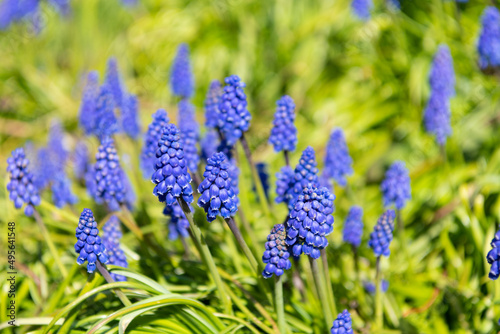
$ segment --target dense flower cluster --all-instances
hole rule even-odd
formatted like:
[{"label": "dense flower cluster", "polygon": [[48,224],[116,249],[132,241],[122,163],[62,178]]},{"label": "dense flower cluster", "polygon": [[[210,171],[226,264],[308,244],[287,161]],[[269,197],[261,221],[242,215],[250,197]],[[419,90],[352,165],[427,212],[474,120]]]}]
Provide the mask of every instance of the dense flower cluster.
[{"label": "dense flower cluster", "polygon": [[13,202],[16,208],[19,209],[26,203],[26,206],[24,211],[27,216],[32,216],[34,212],[34,207],[40,204],[40,197],[37,189],[33,183],[33,176],[28,169],[29,161],[26,157],[23,148],[18,148],[12,152],[12,156],[7,159],[7,172],[9,175],[10,180],[7,185],[7,189],[9,192],[9,197]]},{"label": "dense flower cluster", "polygon": [[184,99],[179,102],[179,124],[181,139],[184,150],[184,155],[188,168],[192,173],[196,173],[197,171],[200,158],[198,152],[197,144],[199,140],[199,127],[196,121],[194,107],[188,100]]},{"label": "dense flower cluster", "polygon": [[[107,256],[109,264],[127,268],[128,264],[127,259],[123,251],[120,247],[120,241],[122,234],[119,221],[117,217],[113,215],[109,219],[105,224],[103,228],[103,232],[102,243],[105,248],[105,253]],[[116,281],[126,281],[126,277],[124,276],[111,273],[111,277]]]},{"label": "dense flower cluster", "polygon": [[344,310],[343,312],[339,314],[335,321],[334,319],[333,325],[331,329],[331,334],[353,334],[352,323],[351,317],[348,311]]},{"label": "dense flower cluster", "polygon": [[287,237],[286,241],[289,246],[292,246],[292,252],[293,256],[299,256],[303,253],[310,256],[311,258],[316,259],[320,257],[320,250],[326,247],[328,243],[326,236],[332,232],[334,220],[332,214],[334,209],[333,202],[336,197],[325,188],[316,189],[308,185],[297,199],[292,210],[290,211],[289,218],[287,222]]},{"label": "dense flower cluster", "polygon": [[123,109],[126,98],[126,93],[124,90],[124,88],[118,67],[118,64],[116,58],[112,57],[108,59],[105,78],[105,83],[109,88],[113,97],[116,107]]},{"label": "dense flower cluster", "polygon": [[104,84],[100,86],[100,87],[96,102],[94,124],[92,133],[101,138],[112,135],[118,131],[118,125],[116,117],[114,113],[115,106],[115,102],[110,85]]},{"label": "dense flower cluster", "polygon": [[113,140],[109,137],[105,137],[102,141],[98,149],[98,153],[96,155],[96,162],[94,168],[94,174],[96,185],[96,195],[100,200],[104,200],[108,206],[113,211],[118,211],[120,205],[126,203],[126,176],[121,167],[119,162],[119,158]]},{"label": "dense flower cluster", "polygon": [[346,220],[344,227],[343,234],[343,241],[357,247],[361,244],[361,239],[363,232],[363,223],[362,219],[363,213],[363,209],[358,206],[352,206],[349,211]]},{"label": "dense flower cluster", "polygon": [[376,224],[373,231],[370,235],[370,238],[368,244],[373,250],[376,256],[390,256],[390,251],[389,247],[393,237],[395,213],[393,210],[387,210],[379,219]]},{"label": "dense flower cluster", "polygon": [[62,174],[57,174],[52,182],[51,188],[53,196],[52,196],[55,207],[61,208],[68,204],[73,204],[77,202],[77,197],[72,193],[71,188],[71,181],[66,175]]},{"label": "dense flower cluster", "polygon": [[78,179],[82,180],[85,176],[85,174],[89,165],[89,155],[88,150],[86,145],[83,141],[79,141],[76,145],[72,158],[73,164],[73,168],[74,176]]},{"label": "dense flower cluster", "polygon": [[178,240],[179,235],[183,238],[187,238],[189,235],[189,226],[190,228],[189,222],[186,217],[181,207],[176,200],[172,205],[166,205],[163,211],[164,215],[170,218],[168,226],[169,233],[168,236],[170,240]]},{"label": "dense flower cluster", "polygon": [[454,95],[455,91],[455,75],[453,65],[453,60],[449,49],[447,45],[443,44],[439,46],[439,47],[434,57],[430,73],[429,78],[430,85],[433,91],[443,93],[445,96],[450,97]]},{"label": "dense flower cluster", "polygon": [[76,253],[78,253],[77,263],[81,265],[87,261],[87,269],[88,273],[93,273],[96,268],[96,263],[98,259],[102,264],[106,264],[108,260],[105,248],[101,241],[97,224],[94,218],[93,213],[90,209],[84,209],[81,214],[76,231],[76,235],[77,241],[74,247]]},{"label": "dense flower cluster", "polygon": [[373,7],[373,3],[372,0],[352,0],[351,5],[351,7],[355,15],[360,19],[365,21],[369,19],[371,15],[371,11]]},{"label": "dense flower cluster", "polygon": [[287,270],[291,268],[291,261],[289,260],[290,254],[286,242],[286,231],[283,224],[275,224],[267,238],[268,241],[265,244],[265,250],[262,257],[262,261],[266,264],[262,274],[265,278],[269,278],[273,275],[280,276]]},{"label": "dense flower cluster", "polygon": [[145,177],[150,178],[154,171],[154,167],[156,162],[156,152],[158,148],[158,142],[161,138],[162,128],[166,126],[170,121],[168,117],[167,112],[163,109],[158,109],[152,116],[153,119],[149,126],[147,131],[144,135],[144,142],[143,147],[141,153],[140,162],[141,168]]},{"label": "dense flower cluster", "polygon": [[497,280],[500,275],[500,230],[496,232],[494,237],[491,242],[492,249],[488,252],[487,256],[487,260],[488,262],[491,266],[489,274],[489,278],[493,280]]},{"label": "dense flower cluster", "polygon": [[173,205],[177,198],[183,198],[185,202],[190,203],[193,201],[193,192],[190,184],[191,178],[187,170],[187,164],[184,155],[183,147],[180,138],[180,134],[178,128],[173,124],[168,124],[163,128],[156,153],[156,158],[155,171],[151,179],[155,186],[153,194],[158,197],[160,202],[166,202],[167,205]]},{"label": "dense flower cluster", "polygon": [[274,117],[273,126],[269,140],[269,143],[273,145],[275,152],[286,151],[294,152],[297,142],[297,130],[294,123],[295,119],[295,105],[293,99],[289,96],[285,95],[276,102],[277,108]]},{"label": "dense flower cluster", "polygon": [[225,218],[229,218],[236,213],[238,206],[238,201],[233,189],[229,172],[230,166],[225,155],[219,152],[212,157],[208,159],[204,174],[203,173],[204,179],[198,187],[198,191],[201,195],[198,201],[198,205],[206,211],[208,222],[212,222],[219,215]]},{"label": "dense flower cluster", "polygon": [[235,198],[236,206],[239,206],[240,201],[239,200],[239,177],[240,171],[237,165],[237,163],[235,159],[227,159],[229,160],[228,165],[229,163],[229,166],[227,170],[231,184],[231,189],[232,189],[235,196]]},{"label": "dense flower cluster", "polygon": [[242,89],[246,86],[237,75],[231,75],[225,79],[226,86],[224,86],[223,93],[220,98],[218,107],[219,115],[219,123],[218,125],[229,145],[234,145],[248,129],[250,125],[251,116],[247,108],[247,104],[246,95]]},{"label": "dense flower cluster", "polygon": [[137,138],[140,133],[140,129],[138,117],[138,110],[139,108],[137,96],[130,94],[126,94],[124,98],[124,102],[123,103],[121,116],[122,128],[125,133],[130,137],[134,139]]},{"label": "dense flower cluster", "polygon": [[218,106],[220,97],[222,92],[222,88],[221,84],[219,80],[213,80],[210,85],[205,101],[204,105],[205,109],[205,125],[210,128],[214,128],[218,126]]},{"label": "dense flower cluster", "polygon": [[12,23],[20,21],[24,19],[28,19],[35,20],[39,10],[39,0],[3,0],[0,4],[0,30],[7,29]]},{"label": "dense flower cluster", "polygon": [[174,61],[173,61],[170,79],[171,87],[173,94],[182,98],[189,98],[193,95],[194,91],[194,77],[191,68],[189,57],[189,49],[187,45],[183,43],[179,45]]},{"label": "dense flower cluster", "polygon": [[97,71],[92,71],[88,73],[86,83],[84,88],[81,102],[79,112],[79,123],[82,128],[87,135],[92,134],[94,130],[96,120],[96,103],[99,92],[99,75]]},{"label": "dense flower cluster", "polygon": [[392,164],[386,173],[385,178],[381,184],[381,190],[383,194],[384,205],[387,207],[393,204],[399,210],[405,207],[407,201],[411,198],[411,190],[410,179],[407,168],[405,166],[404,162],[398,161]]},{"label": "dense flower cluster", "polygon": [[201,149],[201,158],[206,161],[209,158],[215,153],[217,152],[217,149],[219,145],[219,137],[216,130],[212,128],[209,128],[202,139],[200,143]]},{"label": "dense flower cluster", "polygon": [[482,17],[482,28],[477,47],[479,55],[479,64],[481,68],[494,67],[500,66],[500,12],[495,6],[488,6],[484,11]]},{"label": "dense flower cluster", "polygon": [[350,157],[348,149],[342,129],[337,128],[332,131],[329,139],[326,150],[324,169],[323,173],[329,177],[334,179],[339,185],[343,186],[347,185],[346,176],[352,175],[353,171],[352,166],[352,158]]},{"label": "dense flower cluster", "polygon": [[276,192],[277,196],[275,200],[276,203],[280,203],[284,202],[288,204],[291,198],[293,198],[293,186],[295,182],[294,173],[293,169],[289,166],[285,166],[281,168],[280,172],[276,173]]}]

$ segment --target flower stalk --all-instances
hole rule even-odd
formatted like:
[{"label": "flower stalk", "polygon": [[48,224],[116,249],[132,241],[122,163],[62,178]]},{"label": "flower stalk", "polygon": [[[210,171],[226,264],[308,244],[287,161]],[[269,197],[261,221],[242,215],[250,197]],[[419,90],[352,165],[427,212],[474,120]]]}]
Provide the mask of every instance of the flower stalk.
[{"label": "flower stalk", "polygon": [[318,291],[322,308],[323,313],[327,328],[329,328],[333,321],[332,313],[330,308],[330,304],[328,300],[327,291],[323,273],[320,272],[317,261],[308,256],[310,262],[314,278]]},{"label": "flower stalk", "polygon": [[286,322],[284,310],[283,289],[282,276],[275,276],[275,304],[278,322],[278,327],[281,334],[285,334],[287,333],[286,328]]}]

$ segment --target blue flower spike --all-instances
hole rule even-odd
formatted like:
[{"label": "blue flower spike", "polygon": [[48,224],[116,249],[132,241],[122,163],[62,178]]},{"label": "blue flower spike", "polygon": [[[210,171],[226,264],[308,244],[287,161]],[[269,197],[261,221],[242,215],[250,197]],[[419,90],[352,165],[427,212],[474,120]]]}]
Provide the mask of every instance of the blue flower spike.
[{"label": "blue flower spike", "polygon": [[205,110],[205,125],[210,128],[216,128],[218,125],[218,121],[219,115],[218,110],[219,100],[222,93],[222,88],[221,84],[219,80],[213,80],[211,83],[208,91],[206,97],[204,104]]},{"label": "blue flower spike", "polygon": [[343,312],[339,314],[337,318],[334,320],[333,325],[331,329],[331,334],[352,334],[354,333],[352,327],[352,322],[350,314],[347,310],[344,310]]},{"label": "blue flower spike", "polygon": [[88,273],[93,273],[96,268],[96,262],[99,260],[102,264],[106,264],[108,260],[105,247],[102,243],[97,226],[97,224],[94,218],[93,213],[90,209],[84,209],[81,214],[76,231],[76,235],[77,241],[75,245],[75,252],[79,254],[76,262],[81,265],[88,261],[87,268]]},{"label": "blue flower spike", "polygon": [[193,173],[197,173],[200,157],[197,146],[200,134],[198,123],[196,123],[194,106],[187,100],[183,99],[178,103],[179,111],[179,127],[181,134],[181,140],[183,144],[185,160],[187,161],[188,170]]},{"label": "blue flower spike", "polygon": [[214,221],[218,214],[224,218],[229,218],[236,213],[238,206],[238,201],[233,189],[229,172],[230,166],[225,155],[220,152],[218,152],[208,159],[204,174],[203,175],[204,179],[198,187],[198,191],[201,195],[198,201],[198,206],[204,209],[207,214],[207,220],[210,222]]},{"label": "blue flower spike", "polygon": [[183,43],[179,45],[172,67],[170,81],[171,87],[173,94],[179,97],[184,98],[190,98],[194,93],[194,77],[191,68],[189,56],[189,49],[187,44]]},{"label": "blue flower spike", "polygon": [[361,207],[357,206],[352,206],[349,211],[346,220],[344,227],[343,234],[343,241],[350,244],[354,247],[358,247],[361,243],[361,239],[363,231],[363,220],[362,222],[363,211]]},{"label": "blue flower spike", "polygon": [[286,242],[286,231],[283,224],[276,224],[271,231],[267,238],[267,242],[265,244],[265,250],[262,257],[262,260],[266,265],[262,273],[264,278],[270,278],[274,275],[279,276],[283,275],[284,271],[290,269],[292,265],[289,259],[290,255]]},{"label": "blue flower spike", "polygon": [[297,130],[294,123],[295,119],[295,105],[293,99],[289,96],[285,95],[276,102],[277,108],[274,117],[273,126],[269,140],[269,143],[273,145],[275,153],[283,151],[291,152],[295,151],[297,140]]},{"label": "blue flower spike", "polygon": [[121,121],[123,130],[130,138],[135,139],[139,136],[140,132],[140,128],[138,116],[139,106],[138,97],[132,94],[127,94],[124,96],[124,100],[122,108],[122,117]]},{"label": "blue flower spike", "polygon": [[13,151],[11,156],[7,160],[7,172],[9,175],[10,180],[7,185],[7,189],[9,192],[9,197],[14,204],[16,209],[20,209],[25,203],[26,205],[24,212],[26,216],[32,216],[34,212],[34,207],[40,204],[40,197],[37,189],[33,183],[33,176],[28,167],[29,165],[29,161],[26,157],[23,148],[18,148]]},{"label": "blue flower spike", "polygon": [[353,174],[352,163],[352,158],[350,157],[344,134],[341,128],[335,128],[332,132],[330,136],[326,150],[324,169],[324,174],[333,179],[341,186],[346,186],[347,182],[346,177]]},{"label": "blue flower spike", "polygon": [[153,119],[149,126],[147,131],[144,135],[144,142],[143,147],[141,153],[140,162],[141,168],[145,177],[150,178],[154,171],[154,167],[156,163],[156,152],[158,148],[158,142],[161,138],[162,130],[170,121],[168,117],[167,113],[165,109],[158,109],[152,116]]},{"label": "blue flower spike", "polygon": [[372,249],[376,257],[384,256],[388,257],[390,255],[390,251],[389,246],[393,239],[393,235],[395,214],[394,210],[387,210],[379,219],[376,224],[373,231],[370,235],[370,238],[368,244]]},{"label": "blue flower spike", "polygon": [[479,64],[482,69],[485,69],[489,67],[496,67],[500,66],[500,12],[495,6],[487,6],[482,15],[482,27],[477,47],[479,56]]},{"label": "blue flower spike", "polygon": [[184,152],[180,137],[180,130],[173,124],[168,124],[162,130],[161,137],[157,145],[155,171],[151,179],[155,186],[153,194],[158,197],[159,201],[171,206],[178,198],[182,198],[187,203],[193,203],[193,192],[190,184],[191,177],[187,170],[187,163],[184,157]]},{"label": "blue flower spike", "polygon": [[276,192],[277,196],[275,200],[276,203],[283,203],[283,202],[288,204],[289,199],[293,197],[293,187],[295,182],[295,178],[293,169],[289,166],[285,166],[281,168],[280,172],[276,173]]},{"label": "blue flower spike", "polygon": [[370,19],[371,15],[371,11],[373,7],[373,3],[372,0],[352,0],[351,4],[351,8],[353,12],[357,18],[363,21],[366,21]]},{"label": "blue flower spike", "polygon": [[[121,233],[120,223],[117,217],[113,215],[109,219],[105,224],[103,228],[103,232],[102,243],[105,248],[105,253],[108,259],[108,264],[114,265],[126,268],[128,267],[128,262],[126,256],[124,252],[120,246],[120,241],[122,237],[122,231]],[[125,281],[128,279],[124,276],[111,273],[110,274],[114,281]]]},{"label": "blue flower spike", "polygon": [[396,209],[400,210],[404,208],[407,201],[411,199],[411,187],[409,174],[404,162],[396,161],[390,167],[386,173],[385,178],[381,184],[381,189],[383,196],[384,206],[388,207],[393,204],[395,205]]},{"label": "blue flower spike", "polygon": [[82,98],[79,111],[79,125],[83,130],[86,135],[92,134],[95,128],[96,116],[96,103],[99,92],[99,75],[97,71],[92,71],[88,73],[86,82],[85,86],[83,90]]},{"label": "blue flower spike", "polygon": [[491,242],[492,249],[488,252],[487,257],[486,257],[488,262],[491,266],[489,274],[489,278],[492,280],[497,280],[500,275],[500,230],[498,231],[497,231],[494,237]]},{"label": "blue flower spike", "polygon": [[123,110],[126,99],[126,94],[118,67],[118,63],[116,57],[112,57],[108,59],[107,66],[106,70],[105,83],[109,88],[113,97],[115,106]]},{"label": "blue flower spike", "polygon": [[[189,237],[189,222],[184,213],[181,207],[178,202],[174,202],[172,206],[166,205],[163,211],[164,215],[170,218],[168,226],[169,233],[168,236],[169,240],[176,241],[179,237],[185,238]],[[190,211],[193,212],[192,208],[190,206]]]}]

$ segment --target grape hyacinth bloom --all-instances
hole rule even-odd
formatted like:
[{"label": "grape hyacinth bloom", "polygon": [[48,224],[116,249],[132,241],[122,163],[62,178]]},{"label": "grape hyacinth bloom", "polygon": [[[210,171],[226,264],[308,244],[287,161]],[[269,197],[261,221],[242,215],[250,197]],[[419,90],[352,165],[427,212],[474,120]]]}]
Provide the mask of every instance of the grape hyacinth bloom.
[{"label": "grape hyacinth bloom", "polygon": [[319,177],[318,178],[318,182],[320,187],[324,187],[328,189],[331,193],[334,193],[334,188],[332,179],[323,171]]},{"label": "grape hyacinth bloom", "polygon": [[193,173],[197,172],[199,161],[200,159],[197,146],[199,139],[199,127],[196,121],[194,107],[188,100],[183,99],[179,103],[179,124],[181,139],[184,150],[184,156],[189,170]]},{"label": "grape hyacinth bloom", "polygon": [[[120,226],[120,222],[116,216],[112,215],[109,219],[105,224],[103,228],[103,232],[102,243],[105,248],[105,253],[108,259],[108,264],[119,266],[124,268],[128,267],[127,259],[124,252],[120,247],[120,240],[122,236],[122,232]],[[127,280],[125,276],[110,273],[110,274],[114,281],[125,281]]]},{"label": "grape hyacinth bloom", "polygon": [[441,93],[437,92],[432,92],[424,113],[424,124],[427,132],[435,135],[437,143],[442,147],[446,142],[447,137],[451,135],[452,131],[450,123],[451,112],[448,99]]},{"label": "grape hyacinth bloom", "polygon": [[[369,281],[366,281],[362,283],[365,290],[366,291],[370,294],[373,295],[375,295],[376,291],[376,287],[374,283]],[[384,294],[387,291],[389,286],[389,282],[387,280],[383,279],[381,283],[381,290]]]},{"label": "grape hyacinth bloom", "polygon": [[122,127],[124,132],[132,139],[136,139],[140,133],[140,129],[138,117],[138,110],[139,108],[137,96],[130,94],[125,94],[124,100],[121,113],[122,119]]},{"label": "grape hyacinth bloom", "polygon": [[363,220],[362,222],[363,211],[361,207],[357,206],[352,206],[349,211],[346,220],[344,227],[343,234],[343,241],[350,244],[355,247],[359,247],[361,243],[361,239],[363,231]]},{"label": "grape hyacinth bloom", "polygon": [[81,141],[76,144],[72,159],[73,161],[73,171],[76,178],[81,180],[85,178],[85,174],[87,170],[89,163],[89,155],[87,147],[83,141]]},{"label": "grape hyacinth bloom", "polygon": [[96,268],[96,263],[98,259],[102,264],[106,264],[108,260],[105,247],[102,243],[97,226],[97,224],[94,218],[93,213],[90,209],[84,209],[81,214],[76,231],[76,235],[77,241],[75,245],[75,252],[79,254],[77,262],[80,266],[87,261],[87,269],[88,273],[93,273]]},{"label": "grape hyacinth bloom", "polygon": [[[261,162],[256,164],[256,168],[258,173],[259,179],[263,187],[263,188],[266,198],[268,198],[269,186],[269,178],[268,167],[266,163]],[[256,192],[255,186],[254,186],[252,191]]]},{"label": "grape hyacinth bloom", "polygon": [[381,184],[381,189],[383,196],[384,206],[388,207],[393,203],[398,210],[403,209],[410,198],[411,200],[411,190],[410,179],[407,168],[405,167],[405,163],[400,161],[395,161],[390,167],[386,173],[385,178]]},{"label": "grape hyacinth bloom", "polygon": [[494,237],[491,242],[492,249],[488,252],[487,256],[487,260],[488,262],[491,266],[489,274],[489,278],[492,280],[497,280],[500,275],[500,230],[496,232]]},{"label": "grape hyacinth bloom", "polygon": [[93,133],[100,138],[113,135],[114,133],[118,132],[118,125],[116,117],[114,113],[115,103],[113,95],[111,89],[107,84],[103,84],[100,88],[99,94],[96,102],[95,121]]},{"label": "grape hyacinth bloom", "polygon": [[393,237],[395,213],[393,210],[387,210],[379,219],[376,224],[373,231],[370,235],[370,239],[368,244],[373,250],[375,255],[378,257],[383,255],[387,257],[390,255],[390,251],[389,247]]},{"label": "grape hyacinth bloom", "polygon": [[294,123],[295,119],[295,105],[293,99],[289,96],[285,95],[276,102],[277,108],[274,117],[273,126],[269,140],[269,143],[274,146],[274,151],[277,152],[286,151],[291,152],[295,151],[297,140],[297,130]]},{"label": "grape hyacinth bloom", "polygon": [[191,178],[187,170],[187,164],[184,155],[183,146],[180,139],[179,129],[173,124],[168,124],[162,130],[161,138],[158,142],[158,148],[156,152],[156,158],[155,171],[151,179],[155,186],[153,194],[158,197],[160,202],[166,202],[167,205],[173,205],[177,198],[181,198],[187,203],[193,203],[193,192],[190,184]]},{"label": "grape hyacinth bloom", "polygon": [[338,314],[338,317],[334,320],[333,325],[331,329],[331,334],[353,334],[352,323],[351,317],[348,311],[344,310],[342,313]]},{"label": "grape hyacinth bloom", "polygon": [[33,174],[28,170],[29,161],[26,157],[23,148],[18,148],[13,151],[11,156],[7,160],[7,172],[9,175],[10,180],[7,185],[7,189],[9,192],[9,197],[13,202],[16,209],[20,209],[25,203],[26,205],[24,212],[26,216],[32,216],[34,212],[34,207],[40,204],[40,197],[37,189],[33,183]]},{"label": "grape hyacinth bloom", "polygon": [[265,244],[265,250],[262,257],[262,260],[266,265],[262,273],[264,278],[270,278],[274,275],[279,276],[283,275],[284,271],[290,269],[292,264],[289,259],[290,255],[285,239],[286,239],[286,232],[283,224],[275,224],[267,238],[268,241]]},{"label": "grape hyacinth bloom", "polygon": [[224,87],[222,96],[220,98],[218,107],[219,113],[219,123],[218,125],[229,145],[232,146],[242,137],[243,133],[247,131],[250,125],[251,116],[247,108],[247,100],[246,95],[243,90],[245,83],[236,75],[231,75],[224,80],[226,84]]},{"label": "grape hyacinth bloom", "polygon": [[94,169],[94,175],[96,183],[96,196],[107,204],[112,211],[118,211],[121,204],[126,203],[126,190],[125,183],[126,176],[121,167],[119,162],[119,158],[113,140],[109,137],[105,137],[102,141],[98,149],[98,153],[96,155],[96,161]]},{"label": "grape hyacinth bloom", "polygon": [[211,158],[208,159],[204,174],[203,175],[204,179],[198,187],[198,191],[201,195],[198,200],[198,206],[204,209],[207,214],[207,220],[210,222],[214,221],[218,214],[224,218],[229,218],[236,213],[238,206],[238,201],[233,189],[229,172],[230,164],[226,162],[227,158],[223,153],[219,152],[214,154]]},{"label": "grape hyacinth bloom", "polygon": [[88,73],[86,83],[83,91],[82,98],[79,111],[79,124],[82,128],[86,135],[92,134],[95,128],[96,116],[96,103],[99,92],[99,75],[97,71],[92,71]]},{"label": "grape hyacinth bloom", "polygon": [[329,139],[326,150],[326,154],[324,168],[324,173],[335,180],[339,185],[344,186],[347,184],[346,176],[352,175],[353,171],[352,166],[352,158],[350,157],[343,131],[339,128],[335,128],[332,132]]},{"label": "grape hyacinth bloom", "polygon": [[280,172],[276,173],[276,192],[277,196],[275,200],[276,203],[280,203],[284,202],[288,204],[290,197],[293,197],[293,189],[295,178],[294,172],[292,168],[288,166],[285,166],[281,168]]},{"label": "grape hyacinth bloom", "polygon": [[351,5],[351,7],[354,13],[360,20],[366,21],[371,18],[369,17],[371,16],[370,12],[373,7],[373,5],[372,0],[352,0]]},{"label": "grape hyacinth bloom", "polygon": [[237,165],[237,163],[235,159],[229,159],[229,167],[227,170],[231,184],[231,189],[233,190],[235,197],[236,204],[238,207],[240,203],[239,198],[239,177],[240,171]]},{"label": "grape hyacinth bloom", "polygon": [[173,241],[178,239],[179,235],[183,238],[189,237],[189,226],[190,228],[189,222],[186,217],[181,207],[178,202],[174,202],[172,206],[166,205],[163,211],[164,215],[170,218],[168,226],[169,233],[168,238]]},{"label": "grape hyacinth bloom", "polygon": [[205,135],[201,140],[200,144],[201,148],[201,158],[206,161],[209,158],[215,153],[216,153],[219,145],[219,137],[216,131],[216,130],[209,128],[205,134]]},{"label": "grape hyacinth bloom", "polygon": [[84,177],[85,187],[87,191],[88,194],[94,199],[96,203],[100,204],[102,203],[102,199],[98,196],[97,189],[97,184],[95,176],[96,173],[93,165],[89,164],[87,167],[87,170]]},{"label": "grape hyacinth bloom", "polygon": [[72,193],[71,188],[71,180],[67,177],[65,173],[61,173],[56,175],[53,181],[51,186],[53,202],[56,207],[61,208],[68,204],[75,204],[77,201],[77,197]]},{"label": "grape hyacinth bloom", "polygon": [[39,10],[39,0],[3,0],[0,6],[0,30],[7,29],[11,24],[15,22],[20,21],[26,18],[32,18],[36,15]]},{"label": "grape hyacinth bloom", "polygon": [[118,64],[116,58],[112,57],[108,59],[107,66],[106,70],[105,83],[109,88],[114,100],[114,105],[120,109],[123,109],[126,96],[118,67]]},{"label": "grape hyacinth bloom", "polygon": [[431,69],[429,76],[429,80],[431,88],[433,92],[439,92],[443,94],[447,97],[453,96],[455,92],[454,85],[455,87],[455,75],[453,65],[453,60],[449,49],[447,45],[443,44],[438,47],[438,50],[435,55],[433,61]]},{"label": "grape hyacinth bloom", "polygon": [[189,49],[187,44],[183,43],[178,46],[177,53],[173,62],[172,67],[170,79],[171,87],[173,94],[182,98],[189,98],[193,95],[194,91],[194,77],[191,68],[189,56]]},{"label": "grape hyacinth bloom", "polygon": [[313,260],[320,257],[320,250],[325,248],[329,244],[326,238],[333,230],[334,219],[332,215],[334,209],[333,202],[336,197],[325,188],[316,189],[308,185],[297,199],[292,210],[290,211],[289,218],[287,222],[287,245],[292,247],[292,255],[298,257],[303,253],[310,256]]},{"label": "grape hyacinth bloom", "polygon": [[477,47],[479,55],[479,64],[482,69],[500,66],[500,12],[495,6],[488,6],[484,11],[482,17],[482,26]]},{"label": "grape hyacinth bloom", "polygon": [[36,156],[35,165],[36,167],[33,174],[34,175],[33,182],[37,189],[41,191],[48,186],[52,179],[54,175],[58,173],[56,166],[53,162],[53,158],[51,153],[48,147],[43,147],[38,150]]},{"label": "grape hyacinth bloom", "polygon": [[150,178],[154,171],[154,167],[156,162],[156,152],[158,148],[158,142],[161,137],[162,128],[164,128],[170,121],[168,117],[167,112],[163,109],[158,109],[152,116],[153,119],[149,126],[147,131],[144,136],[144,142],[143,147],[141,153],[140,162],[141,168],[145,177]]},{"label": "grape hyacinth bloom", "polygon": [[222,88],[221,84],[219,80],[213,80],[210,85],[204,104],[205,110],[205,123],[206,127],[212,128],[216,128],[218,125],[218,106],[220,97],[222,92]]},{"label": "grape hyacinth bloom", "polygon": [[303,191],[306,187],[311,186],[315,188],[319,186],[317,163],[315,157],[315,150],[311,147],[307,147],[303,152],[301,157],[294,171],[293,190],[287,194],[288,206],[291,210],[293,208],[296,198],[301,195]]}]

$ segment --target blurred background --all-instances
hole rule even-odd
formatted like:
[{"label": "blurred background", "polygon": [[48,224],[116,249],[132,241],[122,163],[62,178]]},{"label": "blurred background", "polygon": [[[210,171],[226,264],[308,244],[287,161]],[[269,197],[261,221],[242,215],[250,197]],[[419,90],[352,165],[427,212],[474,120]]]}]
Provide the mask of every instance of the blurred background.
[{"label": "blurred background", "polygon": [[[153,112],[164,107],[175,124],[177,105],[169,86],[170,67],[179,43],[189,44],[196,91],[193,99],[199,123],[204,124],[203,102],[211,80],[237,73],[245,83],[252,123],[247,135],[256,162],[267,162],[273,199],[275,175],[284,164],[283,155],[276,155],[268,142],[276,100],[286,93],[296,101],[298,148],[291,156],[292,165],[296,164],[304,148],[313,146],[321,170],[328,138],[333,127],[342,127],[353,161],[354,174],[348,178],[348,191],[335,185],[335,232],[329,237],[334,287],[338,302],[347,308],[364,307],[372,313],[370,301],[361,306],[353,287],[354,272],[351,249],[342,243],[341,231],[348,208],[355,204],[363,206],[365,226],[364,243],[360,250],[363,278],[374,280],[374,257],[365,242],[377,219],[384,210],[379,186],[387,167],[396,160],[404,161],[411,173],[412,199],[402,212],[407,243],[393,242],[391,257],[383,263],[385,276],[390,284],[383,303],[388,326],[406,333],[491,333],[498,330],[497,320],[500,316],[500,285],[488,279],[489,266],[485,258],[498,225],[500,212],[499,78],[492,73],[483,73],[478,66],[477,42],[481,26],[481,15],[489,1],[402,1],[400,10],[381,0],[375,0],[370,19],[362,20],[353,14],[350,1],[288,0],[267,1],[233,0],[208,1],[146,0],[126,5],[118,0],[73,1],[65,15],[48,3],[42,1],[36,26],[30,19],[15,23],[0,32],[0,199],[1,221],[14,220],[18,223],[24,264],[51,287],[59,279],[50,275],[38,256],[37,231],[28,231],[34,222],[15,210],[6,193],[6,159],[14,148],[31,143],[36,147],[45,145],[51,121],[60,119],[67,134],[64,144],[71,152],[82,133],[78,126],[78,112],[86,74],[97,69],[103,79],[108,58],[116,57],[126,88],[139,97],[141,130],[146,131]],[[422,121],[424,109],[430,94],[428,76],[434,53],[442,42],[450,47],[456,78],[456,94],[451,100],[451,124],[453,131],[446,144],[446,160],[442,156],[433,136],[425,132]],[[142,140],[133,144],[124,139],[117,144],[128,173],[136,173],[133,183],[139,206],[160,224],[162,219],[160,206],[150,194],[153,186],[134,169]],[[47,290],[33,291],[28,276],[28,290],[20,312],[31,316],[48,295]],[[79,198],[76,212],[93,204],[83,185],[75,183],[72,188]],[[73,236],[53,223],[57,246],[70,245]],[[270,227],[260,223],[258,213],[252,218],[257,236],[264,241]],[[241,188],[252,188],[248,170],[243,170],[240,179]],[[286,216],[286,206],[273,205],[277,217]],[[363,316],[354,316],[354,328],[365,328]],[[98,142],[88,138],[91,155],[96,152]],[[70,246],[65,261],[72,263]],[[4,254],[0,254],[0,269],[4,262]]]}]

